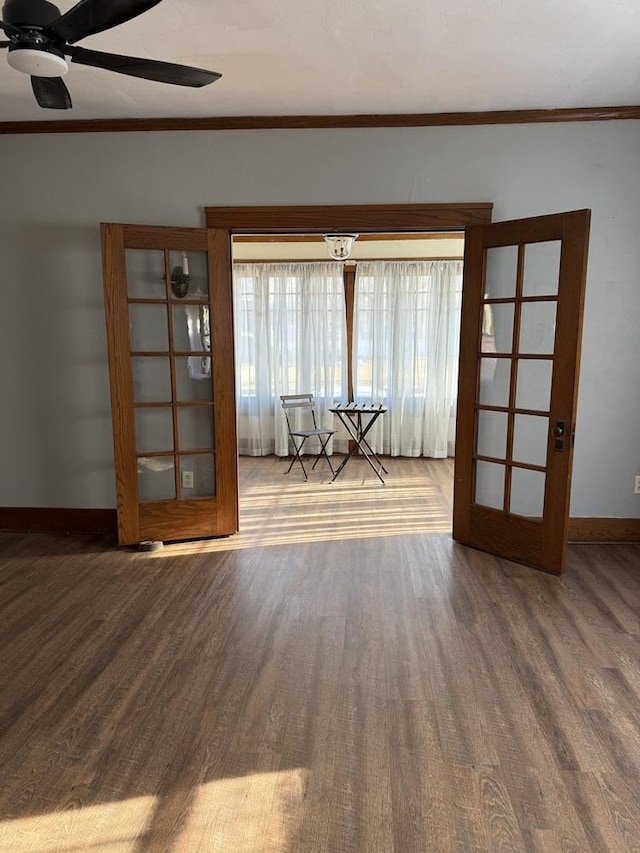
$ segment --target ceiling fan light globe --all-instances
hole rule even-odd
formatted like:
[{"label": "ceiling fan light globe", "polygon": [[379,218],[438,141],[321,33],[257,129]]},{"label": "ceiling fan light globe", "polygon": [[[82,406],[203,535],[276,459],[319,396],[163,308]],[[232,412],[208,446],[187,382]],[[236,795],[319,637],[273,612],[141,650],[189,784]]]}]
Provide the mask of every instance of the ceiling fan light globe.
[{"label": "ceiling fan light globe", "polygon": [[62,77],[68,72],[68,65],[64,58],[50,51],[17,47],[9,50],[8,63],[12,68],[32,76],[41,77]]}]

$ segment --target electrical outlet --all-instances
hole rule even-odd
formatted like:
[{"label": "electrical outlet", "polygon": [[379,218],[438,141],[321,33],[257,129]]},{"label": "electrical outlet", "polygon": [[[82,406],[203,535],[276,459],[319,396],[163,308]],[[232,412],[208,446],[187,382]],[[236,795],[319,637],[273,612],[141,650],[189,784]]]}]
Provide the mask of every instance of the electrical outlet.
[{"label": "electrical outlet", "polygon": [[636,494],[640,495],[640,475],[636,475],[635,477],[634,484],[634,494]]},{"label": "electrical outlet", "polygon": [[194,489],[194,475],[193,471],[187,470],[182,470],[182,488],[187,489]]}]

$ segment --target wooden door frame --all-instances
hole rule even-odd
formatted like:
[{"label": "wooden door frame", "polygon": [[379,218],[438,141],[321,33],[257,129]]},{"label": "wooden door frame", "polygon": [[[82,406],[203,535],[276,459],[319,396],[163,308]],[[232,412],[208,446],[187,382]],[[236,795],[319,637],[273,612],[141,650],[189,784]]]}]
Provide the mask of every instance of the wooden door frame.
[{"label": "wooden door frame", "polygon": [[[233,235],[288,234],[303,234],[348,231],[360,234],[373,233],[393,234],[460,230],[464,232],[468,226],[488,224],[492,222],[493,202],[475,202],[469,203],[356,205],[304,206],[269,206],[205,207],[207,229],[215,230],[219,240],[230,246]],[[232,275],[233,257],[229,250],[229,267],[227,271],[220,270],[220,274]]]},{"label": "wooden door frame", "polygon": [[[465,230],[469,226],[487,224],[492,221],[493,203],[489,202],[429,204],[370,205],[205,207],[207,228],[222,232],[231,245],[232,235],[286,234],[293,235],[349,231],[361,234],[374,233],[393,234]],[[345,276],[345,286],[353,290],[355,277],[352,271]],[[349,399],[352,399],[352,377],[349,369],[348,381]],[[352,324],[347,316],[347,336],[352,335]],[[351,358],[351,346],[349,340],[347,350]],[[228,274],[232,275],[233,257]]]}]

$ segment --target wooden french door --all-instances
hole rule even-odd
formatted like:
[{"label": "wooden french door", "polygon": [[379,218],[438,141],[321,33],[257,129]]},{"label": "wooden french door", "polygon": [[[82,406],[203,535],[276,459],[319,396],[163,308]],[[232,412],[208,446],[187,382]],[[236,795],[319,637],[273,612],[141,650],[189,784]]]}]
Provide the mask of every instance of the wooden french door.
[{"label": "wooden french door", "polygon": [[581,332],[590,218],[590,210],[579,211],[472,227],[466,231],[454,491],[454,538],[465,544],[554,573],[563,571],[566,549]]},{"label": "wooden french door", "polygon": [[226,231],[102,224],[103,267],[113,423],[119,544],[134,544],[149,540],[166,541],[231,534],[238,530],[238,501],[230,243]]}]

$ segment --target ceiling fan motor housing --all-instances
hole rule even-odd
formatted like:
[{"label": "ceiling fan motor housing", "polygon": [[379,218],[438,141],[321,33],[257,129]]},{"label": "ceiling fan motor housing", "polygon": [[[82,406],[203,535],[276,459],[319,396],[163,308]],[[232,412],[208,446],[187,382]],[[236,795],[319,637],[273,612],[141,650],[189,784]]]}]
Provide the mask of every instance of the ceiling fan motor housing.
[{"label": "ceiling fan motor housing", "polygon": [[21,29],[20,35],[13,38],[14,43],[9,46],[8,64],[14,69],[38,77],[60,77],[67,73],[68,65],[61,50],[57,48],[46,34],[42,33],[42,29],[50,25],[60,17],[59,8],[46,0],[5,0],[2,12],[3,20]]},{"label": "ceiling fan motor housing", "polygon": [[59,9],[54,5],[46,0],[5,0],[2,10],[2,19],[8,23],[21,27],[46,27],[53,23],[60,15]]}]

